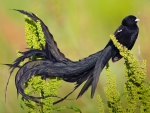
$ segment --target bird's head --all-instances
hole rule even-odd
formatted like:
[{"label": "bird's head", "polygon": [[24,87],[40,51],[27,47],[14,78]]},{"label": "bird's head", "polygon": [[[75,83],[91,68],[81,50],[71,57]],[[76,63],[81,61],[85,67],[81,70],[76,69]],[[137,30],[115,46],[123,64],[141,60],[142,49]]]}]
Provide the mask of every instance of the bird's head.
[{"label": "bird's head", "polygon": [[122,20],[122,25],[127,26],[136,26],[136,25],[139,20],[139,19],[132,15],[130,15],[126,17]]}]

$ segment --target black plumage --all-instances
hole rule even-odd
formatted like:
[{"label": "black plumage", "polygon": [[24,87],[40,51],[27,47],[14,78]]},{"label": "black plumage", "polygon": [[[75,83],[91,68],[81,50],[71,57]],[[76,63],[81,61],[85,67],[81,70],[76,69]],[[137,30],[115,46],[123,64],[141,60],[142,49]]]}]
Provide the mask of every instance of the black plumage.
[{"label": "black plumage", "polygon": [[[44,75],[44,77],[48,78],[55,77],[59,77],[63,79],[64,81],[69,82],[74,82],[77,84],[76,85],[73,91],[71,92],[66,96],[60,100],[54,103],[55,104],[65,99],[84,82],[86,81],[85,85],[83,87],[77,97],[78,98],[84,94],[87,89],[91,86],[92,87],[91,92],[91,98],[93,98],[96,89],[100,74],[103,69],[110,59],[112,58],[112,61],[115,62],[121,59],[122,57],[119,53],[119,51],[114,45],[111,39],[104,49],[81,60],[77,61],[73,61],[65,57],[65,56],[58,48],[56,43],[53,38],[53,35],[49,32],[48,28],[41,19],[38,18],[35,14],[21,10],[16,10],[26,15],[32,19],[34,21],[40,21],[43,32],[46,40],[46,44],[44,48],[41,50],[34,49],[30,49],[26,52],[22,52],[22,56],[16,59],[13,64],[6,64],[12,69],[11,74],[15,68],[18,67],[19,69],[16,75],[15,79],[15,83],[17,90],[18,94],[20,93],[25,99],[29,99],[36,102],[40,102],[37,100],[42,98],[44,97],[36,97],[30,96],[24,93],[24,83],[28,81],[32,76],[36,75],[40,76]],[[129,15],[122,20],[122,23],[120,27],[115,31],[114,35],[121,44],[131,50],[137,38],[139,29],[137,25],[137,23],[138,19],[134,16],[133,15]],[[32,56],[41,57],[44,59],[26,62],[23,66],[19,66],[20,62],[24,60],[25,58],[29,58]]]}]

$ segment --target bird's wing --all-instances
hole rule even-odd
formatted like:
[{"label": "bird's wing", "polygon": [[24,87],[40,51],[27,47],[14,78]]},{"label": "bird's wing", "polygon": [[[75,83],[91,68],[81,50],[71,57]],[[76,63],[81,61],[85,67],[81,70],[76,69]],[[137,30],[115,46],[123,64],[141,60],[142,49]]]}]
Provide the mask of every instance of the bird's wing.
[{"label": "bird's wing", "polygon": [[[138,36],[138,34],[139,30],[135,31],[135,33],[131,36],[131,40],[132,42],[130,46],[128,48],[130,51],[132,49]],[[135,39],[135,37],[136,37],[136,38]]]},{"label": "bird's wing", "polygon": [[119,36],[122,35],[122,31],[126,28],[122,25],[114,32],[114,36],[118,39]]},{"label": "bird's wing", "polygon": [[[114,35],[116,38],[117,40],[118,38],[118,36],[119,38],[121,34],[122,36],[122,32],[124,28],[125,27],[121,25],[114,33]],[[114,45],[112,41],[113,40],[109,40],[109,41],[105,47],[105,48],[111,45]]]},{"label": "bird's wing", "polygon": [[[133,47],[137,38],[138,34],[139,31],[137,30],[135,30],[131,37],[130,43],[131,41],[130,45],[126,46],[130,51]],[[121,59],[122,57],[119,52],[119,49],[117,53],[116,51],[116,54],[112,57],[112,61],[115,62]],[[117,32],[118,31],[120,30],[116,30],[115,34],[116,33],[118,35],[116,35],[118,40],[120,37],[121,39],[121,34],[122,36],[121,32]],[[125,29],[122,25],[121,28],[118,29],[123,29],[121,30]]]}]

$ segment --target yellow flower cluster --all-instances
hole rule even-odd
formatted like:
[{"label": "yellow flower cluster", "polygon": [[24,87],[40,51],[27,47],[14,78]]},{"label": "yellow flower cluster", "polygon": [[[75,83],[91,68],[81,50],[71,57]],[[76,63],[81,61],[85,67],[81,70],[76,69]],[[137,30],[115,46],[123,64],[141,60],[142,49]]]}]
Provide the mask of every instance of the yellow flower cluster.
[{"label": "yellow flower cluster", "polygon": [[[60,79],[58,78],[53,78],[50,80],[46,80],[46,81],[41,79],[41,76],[33,76],[25,85],[25,93],[29,95],[34,95],[35,93],[36,97],[38,93],[38,96],[57,96],[57,90],[59,87],[60,83]],[[30,17],[25,16],[25,20],[26,24],[25,25],[25,29],[26,41],[30,49],[31,48],[38,49],[42,49],[42,46],[45,46],[45,40],[43,32],[39,21],[36,22],[29,18]],[[37,106],[34,102],[30,101],[28,101],[24,100],[24,104],[29,108],[28,112],[30,113],[34,113],[35,111],[40,113],[41,112],[47,112],[52,113],[53,109],[53,103],[54,101],[52,97],[48,97],[50,98],[41,99],[41,101],[43,104],[43,106]],[[30,60],[36,59],[34,58],[30,58]]]}]

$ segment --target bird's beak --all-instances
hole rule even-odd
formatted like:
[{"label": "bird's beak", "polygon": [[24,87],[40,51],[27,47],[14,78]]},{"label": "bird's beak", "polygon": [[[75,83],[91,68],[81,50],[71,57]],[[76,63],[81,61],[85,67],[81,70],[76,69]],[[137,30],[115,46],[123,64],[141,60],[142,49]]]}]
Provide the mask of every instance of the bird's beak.
[{"label": "bird's beak", "polygon": [[136,22],[140,21],[140,19],[136,18],[138,19],[135,19]]}]

